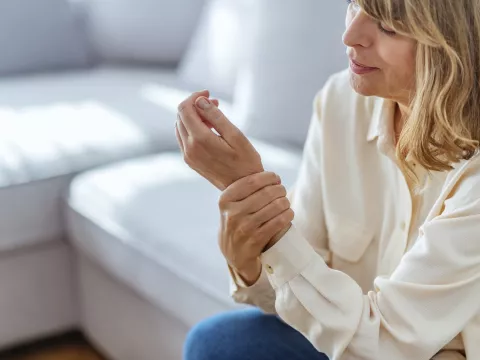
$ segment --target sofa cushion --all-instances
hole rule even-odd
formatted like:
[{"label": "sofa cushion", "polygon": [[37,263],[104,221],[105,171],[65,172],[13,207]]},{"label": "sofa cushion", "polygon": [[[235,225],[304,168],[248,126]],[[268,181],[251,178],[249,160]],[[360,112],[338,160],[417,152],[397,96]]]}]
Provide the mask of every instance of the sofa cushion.
[{"label": "sofa cushion", "polygon": [[247,39],[251,38],[248,32],[250,27],[245,26],[249,21],[252,0],[210,0],[205,7],[195,34],[184,57],[180,63],[179,72],[180,78],[186,82],[200,88],[207,88],[228,98],[232,98],[240,65],[242,64],[247,44]]},{"label": "sofa cushion", "polygon": [[[68,227],[74,245],[109,272],[149,299],[189,325],[210,314],[203,303],[196,303],[197,296],[190,299],[181,298],[182,291],[171,284],[181,281],[202,294],[206,294],[225,308],[231,304],[229,297],[229,277],[225,262],[218,248],[217,235],[219,222],[218,205],[219,191],[185,165],[180,154],[167,153],[114,165],[79,175],[72,183],[68,199],[69,208]],[[294,182],[301,157],[299,152],[281,149],[256,142],[255,146],[262,156],[266,168],[280,174],[284,183],[289,187]],[[172,280],[169,284],[158,283],[158,272],[169,273]]]},{"label": "sofa cushion", "polygon": [[90,63],[89,50],[84,29],[74,14],[72,7],[67,0],[1,0],[0,5],[0,75],[68,68],[85,67]]},{"label": "sofa cushion", "polygon": [[235,94],[235,111],[240,121],[246,124],[245,132],[250,136],[271,142],[283,142],[302,146],[305,140],[311,117],[311,104],[316,93],[323,85],[328,76],[346,67],[348,63],[342,38],[347,3],[339,1],[328,1],[308,0],[302,1],[301,6],[295,1],[262,0],[253,2],[252,19],[249,25],[255,34],[247,49],[247,60],[242,68]]},{"label": "sofa cushion", "polygon": [[111,162],[155,152],[177,148],[174,130],[177,104],[190,93],[179,88],[174,70],[142,70],[115,68],[99,69],[53,75],[10,79],[0,83],[0,165],[0,252],[58,238],[64,233],[60,208],[60,198],[72,175],[84,170]]},{"label": "sofa cushion", "polygon": [[102,58],[109,61],[161,63],[177,63],[182,56],[196,26],[204,0],[177,0],[173,1],[157,0],[84,0],[89,10],[89,25],[91,38],[98,54]]}]

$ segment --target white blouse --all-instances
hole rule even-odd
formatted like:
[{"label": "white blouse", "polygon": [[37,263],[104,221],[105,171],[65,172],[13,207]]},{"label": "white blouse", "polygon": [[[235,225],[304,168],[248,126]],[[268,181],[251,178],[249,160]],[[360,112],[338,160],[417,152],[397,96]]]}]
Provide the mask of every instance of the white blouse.
[{"label": "white blouse", "polygon": [[292,227],[277,244],[260,257],[265,268],[256,284],[247,288],[233,271],[232,295],[236,301],[255,305],[267,312],[275,312],[287,323],[302,333],[319,350],[334,360],[379,360],[480,359],[480,156],[455,164],[452,171],[427,173],[421,166],[415,164],[416,173],[422,184],[419,189],[409,184],[396,163],[393,126],[394,103],[383,99],[358,95],[349,86],[349,72],[345,71],[332,77],[314,101],[314,114],[304,152],[303,163],[298,179],[289,196],[295,215]]}]

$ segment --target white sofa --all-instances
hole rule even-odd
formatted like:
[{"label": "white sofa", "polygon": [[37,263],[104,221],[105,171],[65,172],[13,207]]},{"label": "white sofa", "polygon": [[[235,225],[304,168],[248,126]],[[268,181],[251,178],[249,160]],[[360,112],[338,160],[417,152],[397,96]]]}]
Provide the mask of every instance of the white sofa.
[{"label": "white sofa", "polygon": [[[317,0],[287,1],[280,6],[272,0],[257,0],[240,4],[237,0],[210,0],[200,13],[199,0],[166,1],[138,0],[75,0],[73,6],[64,0],[35,0],[57,10],[45,12],[57,18],[40,21],[34,13],[24,13],[26,0],[8,0],[0,5],[0,13],[19,18],[25,28],[15,38],[20,44],[0,35],[0,45],[27,62],[0,58],[0,268],[0,348],[79,328],[109,357],[116,360],[179,360],[185,332],[196,322],[212,314],[239,306],[230,301],[225,263],[216,247],[218,192],[183,163],[174,136],[175,107],[189,92],[206,86],[222,97],[222,108],[253,140],[269,170],[278,171],[287,187],[293,184],[300,161],[303,141],[308,126],[311,100],[328,75],[344,66],[340,41],[343,4],[322,5]],[[149,35],[151,28],[144,26],[145,17],[153,25],[180,26],[165,37]],[[254,35],[236,57],[217,52],[221,43],[229,55],[245,36],[245,27]],[[219,15],[229,32],[230,42],[218,37],[222,32],[210,30],[219,26]],[[18,25],[20,21],[0,22],[0,34]],[[281,111],[279,96],[289,96],[289,111]],[[43,45],[34,52],[24,45],[33,38]],[[225,67],[217,72],[212,64]],[[297,56],[290,56],[289,45]],[[140,45],[138,39],[149,39]]]}]

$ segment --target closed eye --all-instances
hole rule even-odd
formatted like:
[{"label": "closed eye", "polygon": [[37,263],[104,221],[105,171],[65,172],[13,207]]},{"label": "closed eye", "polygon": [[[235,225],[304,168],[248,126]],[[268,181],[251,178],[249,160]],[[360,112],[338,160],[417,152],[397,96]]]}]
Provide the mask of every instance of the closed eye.
[{"label": "closed eye", "polygon": [[380,22],[378,22],[378,26],[379,30],[389,36],[395,36],[397,33],[393,30],[388,28]]}]

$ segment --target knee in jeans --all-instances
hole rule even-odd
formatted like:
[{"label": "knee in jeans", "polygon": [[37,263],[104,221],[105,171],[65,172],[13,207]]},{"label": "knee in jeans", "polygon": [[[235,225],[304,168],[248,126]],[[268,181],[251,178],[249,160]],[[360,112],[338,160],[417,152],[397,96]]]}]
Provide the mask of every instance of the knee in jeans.
[{"label": "knee in jeans", "polygon": [[261,333],[269,333],[269,323],[274,323],[273,318],[269,319],[258,310],[244,310],[217,315],[198,324],[188,334],[184,347],[184,360],[243,360],[250,357],[255,347],[260,346],[267,340],[257,336]]},{"label": "knee in jeans", "polygon": [[184,345],[184,360],[218,360],[214,357],[213,350],[215,347],[215,341],[213,338],[216,333],[212,330],[208,320],[206,320],[198,324],[190,330]]}]

